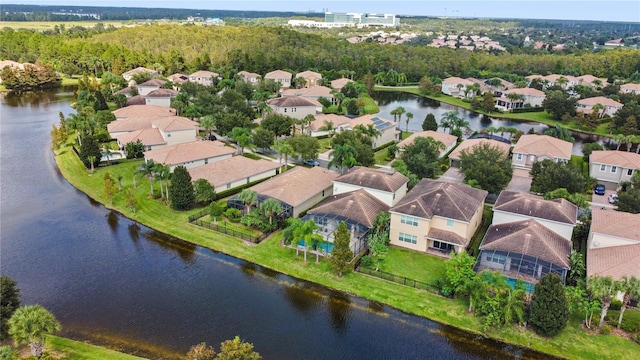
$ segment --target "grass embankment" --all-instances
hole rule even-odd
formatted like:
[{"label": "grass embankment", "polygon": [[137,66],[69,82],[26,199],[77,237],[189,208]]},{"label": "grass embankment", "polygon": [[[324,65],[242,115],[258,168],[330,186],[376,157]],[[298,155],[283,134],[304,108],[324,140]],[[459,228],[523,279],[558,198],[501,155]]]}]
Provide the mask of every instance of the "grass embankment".
[{"label": "grass embankment", "polygon": [[520,113],[505,113],[493,112],[489,113],[481,109],[473,109],[470,103],[466,102],[461,99],[441,94],[437,96],[430,96],[421,94],[417,86],[390,87],[382,86],[376,86],[375,91],[405,92],[421,96],[427,97],[431,99],[459,107],[495,118],[506,119],[517,121],[529,121],[542,123],[553,127],[560,126],[567,128],[571,130],[587,134],[593,134],[605,136],[611,136],[608,127],[608,123],[600,124],[594,131],[590,131],[582,129],[573,122],[565,123],[565,122],[553,119],[552,115],[544,111],[540,112]]},{"label": "grass embankment", "polygon": [[[530,348],[556,356],[574,359],[640,358],[640,346],[629,341],[612,335],[589,335],[580,328],[579,320],[575,320],[559,335],[551,339],[542,338],[529,331],[513,326],[509,326],[484,334],[477,318],[465,312],[467,303],[463,300],[451,300],[420,290],[392,283],[357,273],[349,273],[340,279],[331,272],[329,261],[322,260],[316,265],[314,256],[310,256],[307,263],[302,262],[302,257],[295,257],[295,250],[281,247],[282,232],[278,233],[256,246],[250,246],[237,239],[189,224],[187,220],[188,215],[196,211],[178,212],[172,210],[157,200],[149,199],[149,180],[138,178],[138,186],[135,192],[138,199],[138,209],[136,213],[126,208],[124,201],[125,190],[132,187],[132,174],[140,161],[128,161],[115,166],[100,168],[90,175],[70,148],[64,148],[55,158],[63,175],[77,188],[110,208],[114,208],[133,220],[172,236],[258,264],[276,271],[374,301],[392,306],[405,312],[432,319],[474,333]],[[115,180],[117,173],[122,175],[123,191],[117,193],[111,206],[103,194],[103,176],[108,171]],[[424,261],[425,272],[429,270],[429,261]],[[421,254],[411,254],[416,257]]]},{"label": "grass embankment", "polygon": [[116,351],[82,342],[55,336],[47,336],[46,350],[57,358],[61,357],[66,360],[102,360],[106,359],[115,360],[136,360],[145,359],[136,356],[118,352]]}]

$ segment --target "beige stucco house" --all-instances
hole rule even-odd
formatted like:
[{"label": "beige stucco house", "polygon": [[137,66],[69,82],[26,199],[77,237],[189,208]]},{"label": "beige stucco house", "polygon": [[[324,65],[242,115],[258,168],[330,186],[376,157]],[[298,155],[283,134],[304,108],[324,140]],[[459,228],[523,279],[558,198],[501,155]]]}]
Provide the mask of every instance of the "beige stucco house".
[{"label": "beige stucco house", "polygon": [[219,141],[201,141],[195,140],[195,141],[180,143],[151,150],[144,153],[145,162],[152,160],[157,163],[169,165],[172,172],[178,166],[183,166],[188,169],[231,158],[236,151],[235,148],[227,146],[223,143]]},{"label": "beige stucco house", "polygon": [[466,153],[471,154],[478,148],[487,145],[496,148],[501,152],[508,156],[511,145],[504,142],[491,139],[481,138],[474,138],[472,139],[466,139],[461,143],[449,154],[450,166],[455,167],[460,167],[460,157],[463,151],[466,151]]},{"label": "beige stucco house", "polygon": [[377,169],[358,166],[355,166],[333,181],[333,194],[340,194],[360,189],[364,190],[381,201],[389,206],[397,204],[407,193],[408,183],[409,179],[399,172],[392,170]]},{"label": "beige stucco house", "polygon": [[317,101],[321,97],[326,99],[334,103],[337,101],[332,93],[332,89],[325,86],[314,86],[312,87],[306,87],[298,89],[285,89],[281,92],[283,97],[290,96],[298,96]]},{"label": "beige stucco house", "polygon": [[280,164],[270,161],[262,159],[255,160],[242,156],[235,156],[188,169],[193,181],[203,178],[213,185],[216,191],[219,192],[231,189],[277,175]]},{"label": "beige stucco house", "polygon": [[[443,80],[441,86],[441,93],[455,97],[459,97],[463,98],[471,94],[466,94],[465,93],[466,88],[474,84],[475,83],[469,80],[456,77],[450,77]],[[471,96],[476,96],[472,93]]]},{"label": "beige stucco house", "polygon": [[137,85],[138,94],[141,95],[145,96],[151,92],[155,90],[160,89],[166,82],[166,81],[159,79],[152,79]]},{"label": "beige stucco house", "polygon": [[640,94],[640,84],[634,83],[630,83],[626,84],[620,85],[620,91],[621,93],[634,94]]},{"label": "beige stucco house", "polygon": [[160,74],[155,70],[142,67],[138,67],[136,68],[123,73],[122,75],[124,79],[128,82],[131,81],[133,76],[137,74],[143,73],[145,72],[149,74],[152,78],[157,76]]},{"label": "beige stucco house", "polygon": [[576,103],[576,110],[583,113],[587,114],[591,114],[595,105],[600,104],[603,108],[599,112],[598,117],[609,116],[614,116],[616,112],[622,108],[623,104],[616,101],[612,99],[602,96],[592,97],[578,100]]},{"label": "beige stucco house", "polygon": [[304,87],[311,87],[318,86],[322,84],[322,76],[320,73],[312,71],[302,71],[304,72],[297,73],[295,76],[296,80],[298,78],[302,78],[306,81],[304,85]]},{"label": "beige stucco house", "polygon": [[444,144],[444,149],[439,152],[439,158],[443,157],[453,149],[456,145],[458,140],[457,136],[445,133],[429,130],[427,131],[415,132],[407,138],[398,143],[397,145],[400,151],[404,150],[404,148],[414,143],[415,139],[421,137],[425,138],[429,137],[437,141],[439,141]]},{"label": "beige stucco house", "polygon": [[567,162],[571,160],[572,143],[546,135],[527,134],[521,136],[513,149],[512,166],[516,168],[531,170],[534,163],[546,159],[550,159],[557,162]]},{"label": "beige stucco house", "polygon": [[197,71],[189,75],[189,81],[202,85],[207,86],[213,86],[215,80],[220,74],[210,71],[200,70],[202,71]]},{"label": "beige stucco house", "polygon": [[241,71],[236,74],[241,78],[239,79],[241,79],[246,82],[252,84],[257,84],[261,79],[262,78],[260,74],[248,72],[249,71]]},{"label": "beige stucco house", "polygon": [[311,115],[315,116],[317,113],[322,112],[322,105],[317,101],[298,96],[288,96],[271,99],[266,101],[267,105],[269,105],[274,112],[283,115],[298,119],[304,119],[307,115]]},{"label": "beige stucco house", "polygon": [[[528,104],[532,107],[540,107],[547,95],[542,91],[532,88],[512,88],[503,92],[501,96],[495,99],[496,108],[497,108],[503,111],[508,111],[524,107]],[[522,99],[510,99],[508,94],[518,94]]]},{"label": "beige stucco house", "polygon": [[165,89],[159,88],[161,89],[154,90],[150,92],[144,97],[145,105],[153,105],[165,107],[169,108],[173,99],[178,95],[178,91],[171,89]]},{"label": "beige stucco house", "polygon": [[589,176],[598,180],[598,182],[604,184],[607,188],[616,189],[622,181],[630,181],[634,172],[640,169],[640,154],[631,152],[615,151],[608,151],[602,150],[600,151],[593,151],[589,158]]},{"label": "beige stucco house", "polygon": [[[315,115],[315,119],[305,128],[305,132],[309,135],[315,137],[329,135],[332,131],[337,132],[341,127],[344,128],[350,126],[349,122],[351,119],[345,116],[336,114],[319,114],[321,113]],[[328,125],[330,129],[327,128]]]},{"label": "beige stucco house", "polygon": [[373,126],[380,134],[377,136],[372,138],[372,147],[376,148],[389,143],[397,141],[399,135],[399,131],[397,131],[393,121],[381,117],[377,115],[366,114],[349,120],[349,123],[338,127],[337,132],[348,130],[350,131],[355,129],[359,125],[366,127]]},{"label": "beige stucco house", "polygon": [[267,80],[273,80],[276,82],[280,83],[282,88],[288,88],[291,86],[292,74],[286,71],[282,70],[276,70],[265,74],[264,79]]},{"label": "beige stucco house", "polygon": [[390,244],[418,251],[447,256],[451,251],[460,252],[465,249],[482,220],[482,212],[487,191],[476,189],[464,184],[455,184],[423,179],[397,204],[389,210],[391,216],[390,235]]}]

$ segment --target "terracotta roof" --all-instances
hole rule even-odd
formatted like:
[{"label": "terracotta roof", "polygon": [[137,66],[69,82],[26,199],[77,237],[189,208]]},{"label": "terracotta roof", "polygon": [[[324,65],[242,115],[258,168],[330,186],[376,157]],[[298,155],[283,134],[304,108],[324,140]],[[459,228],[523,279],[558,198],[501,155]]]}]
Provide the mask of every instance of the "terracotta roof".
[{"label": "terracotta roof", "polygon": [[261,75],[256,73],[253,73],[245,71],[240,71],[236,74],[242,77],[243,79],[248,80],[248,79],[253,78],[260,79],[261,77]]},{"label": "terracotta roof", "polygon": [[408,183],[409,179],[399,172],[395,171],[390,172],[386,170],[355,166],[342,175],[335,179],[334,182],[344,183],[367,188],[379,190],[392,193],[397,191]]},{"label": "terracotta roof", "polygon": [[175,109],[154,105],[135,105],[133,106],[129,106],[118,109],[111,112],[118,118],[124,118],[136,116],[158,117],[161,116],[171,116],[175,115]]},{"label": "terracotta roof", "polygon": [[331,122],[333,125],[333,129],[337,128],[341,125],[347,124],[351,119],[347,117],[342,115],[332,114],[317,114],[314,121],[309,124],[309,128],[313,131],[319,131],[319,129],[325,126],[326,122]]},{"label": "terracotta roof", "polygon": [[198,127],[197,123],[186,118],[177,116],[173,116],[157,117],[157,118],[146,116],[134,116],[119,120],[113,121],[106,125],[109,133],[132,131],[155,127],[165,131],[173,131],[193,129]]},{"label": "terracotta roof", "polygon": [[264,78],[267,79],[289,79],[289,81],[292,77],[292,74],[286,71],[280,70],[276,70],[266,74]]},{"label": "terracotta roof", "polygon": [[178,91],[171,89],[164,89],[160,88],[162,89],[157,89],[152,91],[146,95],[146,97],[157,98],[175,97],[178,93]]},{"label": "terracotta roof", "polygon": [[115,135],[116,139],[122,144],[126,144],[130,142],[134,142],[139,139],[143,144],[147,146],[152,145],[157,145],[166,144],[166,142],[162,136],[159,130],[155,128],[147,128],[138,130]]},{"label": "terracotta roof", "polygon": [[131,93],[132,88],[128,86],[115,92],[115,94],[120,94],[127,95]]},{"label": "terracotta roof", "polygon": [[310,106],[317,107],[321,106],[323,105],[314,100],[298,96],[286,96],[267,100],[267,104],[278,107],[312,107]]},{"label": "terracotta roof", "polygon": [[130,117],[122,120],[116,120],[111,122],[107,125],[107,129],[109,133],[125,132],[135,131],[144,129],[148,128],[152,128],[151,118],[142,116],[136,116]]},{"label": "terracotta roof", "polygon": [[292,96],[313,97],[324,97],[329,99],[335,97],[331,93],[331,89],[325,86],[315,86],[313,87],[297,89],[287,89],[283,91],[282,96]]},{"label": "terracotta roof", "polygon": [[[279,168],[281,165],[277,163],[263,159],[255,160],[242,156],[234,156],[234,157],[214,162],[204,165],[188,169],[191,176],[194,181],[201,178],[208,180],[215,188],[261,174],[265,172]],[[218,189],[219,191],[224,189]]]},{"label": "terracotta roof", "polygon": [[189,75],[191,77],[216,77],[220,74],[211,71],[199,70],[201,71],[197,71]]},{"label": "terracotta roof", "polygon": [[544,155],[552,158],[571,159],[572,143],[546,135],[525,134],[520,137],[513,150],[513,153],[534,154],[540,156]]},{"label": "terracotta roof", "polygon": [[431,227],[427,236],[428,238],[439,241],[443,241],[448,243],[460,245],[465,247],[469,244],[469,239],[465,239],[465,238],[459,235],[454,232],[436,228],[435,227]]},{"label": "terracotta roof", "polygon": [[364,190],[358,188],[358,190],[331,196],[326,199],[320,204],[307,212],[309,214],[325,214],[341,216],[352,220],[369,228],[373,227],[375,218],[379,213],[388,211],[389,206]]},{"label": "terracotta roof", "polygon": [[158,87],[162,87],[166,82],[166,81],[159,79],[152,79],[140,84],[138,84],[139,88],[141,86]]},{"label": "terracotta roof", "polygon": [[620,88],[623,89],[629,90],[640,91],[640,84],[633,83],[630,83],[626,84],[620,85]]},{"label": "terracotta roof", "polygon": [[534,220],[524,220],[520,221],[494,225],[490,225],[485,235],[479,248],[481,250],[491,250],[504,251],[531,256],[563,267],[567,269],[571,266],[568,258],[571,252],[572,245],[570,240],[568,240]]},{"label": "terracotta roof", "polygon": [[590,74],[584,74],[586,75],[579,76],[575,79],[577,80],[579,84],[586,85],[592,85],[595,80],[600,80],[601,84],[601,86],[605,86],[609,83],[608,82],[606,78],[598,78]]},{"label": "terracotta roof", "polygon": [[170,131],[175,131],[193,129],[198,129],[198,123],[187,118],[179,116],[173,116],[169,117],[156,118],[152,119],[152,124],[165,132]]},{"label": "terracotta roof", "polygon": [[478,138],[472,139],[466,139],[461,143],[448,155],[450,159],[460,160],[460,155],[465,149],[469,154],[473,153],[475,148],[484,145],[482,144],[487,144],[492,147],[496,147],[502,152],[508,155],[510,149],[510,145],[504,142],[490,139]]},{"label": "terracotta roof", "polygon": [[157,74],[158,72],[152,69],[150,69],[142,67],[137,67],[122,74],[123,76],[136,74],[144,72],[148,72],[150,74]]},{"label": "terracotta roof", "polygon": [[640,169],[640,155],[632,152],[598,150],[600,151],[593,151],[589,158],[589,163],[594,163],[612,165],[630,169]]},{"label": "terracotta roof", "polygon": [[582,99],[577,101],[577,104],[579,104],[587,106],[593,106],[597,104],[600,104],[604,106],[618,107],[622,107],[624,105],[612,99],[602,96],[596,96],[598,97],[593,97]]},{"label": "terracotta roof", "polygon": [[506,90],[503,94],[504,97],[506,97],[506,94],[514,93],[517,94],[531,96],[546,96],[544,92],[536,89],[534,88],[514,88],[512,89]]},{"label": "terracotta roof", "polygon": [[295,75],[295,79],[296,78],[300,77],[305,78],[309,77],[314,76],[320,79],[322,79],[322,75],[319,73],[312,71],[305,71],[298,73]]},{"label": "terracotta roof", "polygon": [[603,210],[598,208],[592,210],[592,221],[590,231],[596,233],[614,236],[631,240],[640,241],[640,214],[635,214],[612,210]]},{"label": "terracotta roof", "polygon": [[545,76],[544,79],[550,82],[556,83],[559,79],[564,78],[568,81],[576,81],[578,80],[574,77],[569,75],[553,74],[552,74]]},{"label": "terracotta roof", "polygon": [[335,88],[336,89],[341,89],[348,83],[353,81],[347,78],[341,78],[339,79],[338,79],[331,81],[331,87]]},{"label": "terracotta roof", "polygon": [[395,127],[394,122],[376,115],[366,114],[368,115],[363,115],[349,120],[350,127],[353,129],[358,125],[366,126],[370,124],[374,125],[377,130],[381,131],[391,127]]},{"label": "terracotta roof", "polygon": [[173,165],[210,158],[234,154],[237,149],[225,146],[225,144],[219,141],[192,141],[164,147],[145,152],[145,160],[152,160],[157,163]]},{"label": "terracotta roof", "polygon": [[281,201],[294,207],[299,206],[307,200],[326,189],[331,189],[333,180],[340,175],[336,172],[329,171],[321,167],[316,167],[308,168],[299,166],[266,181],[256,185],[250,188],[259,194],[268,196]]},{"label": "terracotta roof", "polygon": [[443,143],[446,149],[447,148],[454,143],[457,142],[457,136],[445,133],[429,130],[427,131],[415,132],[407,138],[401,141],[397,146],[401,148],[408,146],[413,144],[416,138],[421,137],[430,137],[434,139]]},{"label": "terracotta roof", "polygon": [[442,79],[442,83],[447,84],[454,84],[471,85],[474,83],[473,82],[469,80],[460,78],[458,77],[450,77],[443,80]]},{"label": "terracotta roof", "polygon": [[179,73],[175,73],[167,77],[168,80],[173,82],[182,83],[187,81],[188,79],[188,75],[183,74]]},{"label": "terracotta roof", "polygon": [[145,105],[146,103],[145,96],[143,95],[136,95],[127,99],[127,106],[141,105]]},{"label": "terracotta roof", "polygon": [[615,280],[621,280],[623,276],[629,277],[634,276],[640,279],[640,243],[636,244],[595,248],[591,248],[587,250],[587,277],[596,276],[610,276]]},{"label": "terracotta roof", "polygon": [[488,192],[484,190],[475,189],[465,184],[456,184],[426,179],[422,179],[418,184],[407,193],[390,211],[414,216],[429,219],[435,216],[469,222],[479,208],[484,204],[484,200]]},{"label": "terracotta roof", "polygon": [[494,206],[494,211],[497,210],[542,219],[575,225],[577,220],[578,207],[572,203],[564,199],[545,200],[538,196],[527,193],[503,190],[500,194],[497,199]]}]

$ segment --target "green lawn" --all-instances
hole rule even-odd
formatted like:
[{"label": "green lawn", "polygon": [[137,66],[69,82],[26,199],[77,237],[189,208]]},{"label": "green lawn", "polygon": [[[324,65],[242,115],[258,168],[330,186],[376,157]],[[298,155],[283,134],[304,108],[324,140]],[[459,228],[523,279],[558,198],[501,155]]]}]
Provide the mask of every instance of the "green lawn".
[{"label": "green lawn", "polygon": [[[312,255],[305,264],[301,257],[295,257],[295,250],[281,246],[282,233],[277,233],[256,246],[246,246],[241,240],[189,224],[186,217],[200,209],[182,212],[174,211],[159,201],[148,198],[149,184],[147,179],[137,178],[138,186],[134,191],[139,204],[135,213],[124,205],[124,191],[116,193],[112,206],[103,193],[104,173],[109,172],[112,177],[121,173],[124,190],[132,187],[132,175],[136,167],[141,161],[124,161],[118,165],[100,168],[92,175],[88,172],[69,148],[63,148],[55,158],[63,175],[76,187],[109,208],[113,208],[136,221],[169,235],[252,262],[273,270],[351,294],[395,307],[402,311],[431,319],[478,334],[525,346],[560,357],[575,359],[640,358],[640,347],[627,340],[613,336],[590,335],[579,328],[578,320],[573,321],[568,328],[555,338],[546,339],[512,325],[483,334],[477,318],[464,312],[467,305],[465,300],[451,300],[423,291],[356,273],[348,273],[341,279],[330,271],[330,264],[322,258],[318,265]],[[405,263],[395,261],[410,270],[393,270],[408,274],[423,266],[425,272],[431,271],[434,277],[438,270],[433,271],[425,263],[409,264],[407,259],[415,254],[408,254]],[[428,274],[418,275],[428,280]],[[392,254],[389,265],[394,263]],[[157,183],[154,190],[159,193]]]},{"label": "green lawn", "polygon": [[97,346],[81,342],[55,336],[48,336],[46,349],[50,353],[56,356],[56,358],[62,356],[63,359],[70,360],[102,360],[106,359],[115,360],[128,360],[145,359],[143,358],[122,353],[102,347]]},{"label": "green lawn", "polygon": [[445,259],[437,256],[395,247],[390,247],[386,258],[380,268],[380,270],[397,275],[420,281],[428,284],[433,285],[436,281],[444,276],[445,264]]}]

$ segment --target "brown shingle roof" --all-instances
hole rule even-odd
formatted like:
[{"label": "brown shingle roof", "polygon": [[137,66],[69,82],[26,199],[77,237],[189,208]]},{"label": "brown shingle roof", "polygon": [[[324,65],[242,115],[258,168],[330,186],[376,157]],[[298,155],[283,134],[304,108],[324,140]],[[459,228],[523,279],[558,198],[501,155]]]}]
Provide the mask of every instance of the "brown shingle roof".
[{"label": "brown shingle roof", "polygon": [[508,191],[506,190],[501,192],[494,205],[494,210],[498,210],[511,213],[575,225],[577,220],[578,207],[570,202],[564,199],[545,200],[538,196],[522,192]]},{"label": "brown shingle roof", "polygon": [[446,148],[457,141],[457,137],[453,135],[445,133],[429,130],[427,131],[415,132],[407,138],[400,142],[397,146],[401,148],[414,144],[416,138],[421,137],[430,137],[434,139],[443,143]]},{"label": "brown shingle roof", "polygon": [[140,84],[137,85],[140,86],[150,86],[162,87],[166,82],[166,81],[159,79],[152,79]]},{"label": "brown shingle roof", "polygon": [[294,207],[298,206],[324,190],[332,188],[332,182],[339,174],[320,167],[307,168],[303,167],[296,167],[288,171],[250,188],[259,194],[268,196],[281,201]]},{"label": "brown shingle roof", "polygon": [[431,227],[427,236],[428,238],[439,241],[443,241],[448,243],[455,244],[463,246],[468,246],[469,240],[459,235],[454,232],[436,228],[435,227]]},{"label": "brown shingle roof", "polygon": [[145,105],[146,102],[145,97],[144,95],[137,95],[127,99],[127,106],[141,105]]},{"label": "brown shingle roof", "polygon": [[223,143],[219,141],[193,141],[164,147],[145,152],[145,159],[152,160],[157,163],[173,165],[215,157],[229,155],[235,153],[236,149],[227,146]]},{"label": "brown shingle roof", "polygon": [[375,217],[380,213],[388,211],[389,206],[362,189],[357,190],[332,196],[326,199],[318,206],[308,211],[309,214],[327,214],[341,216],[352,220],[369,228],[373,227]]},{"label": "brown shingle roof", "polygon": [[262,159],[255,160],[247,158],[243,156],[234,156],[234,157],[214,162],[204,165],[188,169],[193,181],[202,178],[208,180],[215,188],[231,183],[261,174],[265,172],[279,168],[281,165],[274,162]]},{"label": "brown shingle roof", "polygon": [[186,82],[188,79],[188,75],[183,74],[179,73],[175,73],[167,77],[168,80],[173,82],[182,83]]},{"label": "brown shingle roof", "polygon": [[298,96],[286,96],[283,97],[267,100],[267,104],[278,107],[312,107],[310,106],[316,107],[323,106],[318,101],[313,100]]},{"label": "brown shingle roof", "polygon": [[604,164],[609,165],[613,165],[629,169],[640,169],[640,155],[632,152],[614,151],[609,151],[601,150],[599,151],[593,151],[589,158],[590,163]]},{"label": "brown shingle roof", "polygon": [[520,221],[500,224],[490,226],[479,248],[481,250],[493,250],[504,251],[527,255],[544,260],[568,269],[570,265],[568,257],[571,252],[571,242],[553,231],[533,220]]},{"label": "brown shingle roof", "polygon": [[466,139],[460,144],[448,155],[450,159],[460,160],[460,155],[465,149],[470,155],[474,151],[476,147],[481,146],[484,144],[487,144],[492,147],[496,147],[502,152],[508,155],[510,147],[510,145],[504,142],[490,139],[477,138],[473,139]]},{"label": "brown shingle roof", "polygon": [[174,97],[178,95],[178,91],[171,89],[157,89],[150,92],[145,97],[158,98]]},{"label": "brown shingle roof", "polygon": [[430,219],[434,216],[440,216],[445,218],[458,220],[467,222],[471,220],[477,210],[481,207],[488,192],[484,190],[476,189],[464,184],[458,184],[436,181],[427,179],[423,179],[412,189],[407,194],[397,205],[390,209],[391,211],[423,218]]},{"label": "brown shingle roof", "polygon": [[587,277],[596,276],[610,276],[615,280],[621,280],[623,276],[634,276],[640,279],[640,243],[628,245],[614,246],[588,249],[587,254]]},{"label": "brown shingle roof", "polygon": [[590,231],[592,232],[640,241],[640,214],[634,214],[612,210],[592,209],[592,221]]},{"label": "brown shingle roof", "polygon": [[336,178],[334,182],[344,183],[367,188],[379,190],[392,193],[403,187],[408,183],[409,179],[398,171],[389,171],[358,166],[355,166],[347,171],[346,173]]},{"label": "brown shingle roof", "polygon": [[544,155],[552,158],[571,159],[572,143],[546,135],[526,134],[520,137],[513,150],[514,153],[533,154],[540,156]]}]

